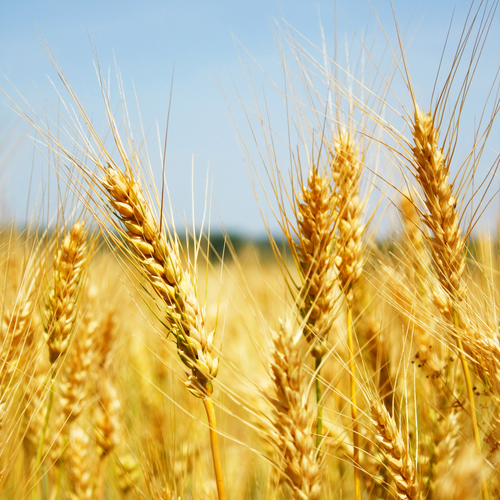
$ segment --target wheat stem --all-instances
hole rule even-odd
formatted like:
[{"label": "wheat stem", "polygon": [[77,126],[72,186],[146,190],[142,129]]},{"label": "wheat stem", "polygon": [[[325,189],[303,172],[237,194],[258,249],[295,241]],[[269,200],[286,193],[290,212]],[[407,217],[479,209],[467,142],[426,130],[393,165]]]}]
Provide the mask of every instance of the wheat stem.
[{"label": "wheat stem", "polygon": [[323,413],[323,409],[321,399],[321,390],[320,373],[320,369],[322,358],[315,358],[315,370],[316,374],[315,379],[316,399],[317,403],[317,418],[316,431],[317,435],[316,440],[316,444],[318,451],[318,457],[320,454],[320,449],[322,438],[322,429]]},{"label": "wheat stem", "polygon": [[354,350],[354,340],[352,320],[352,314],[351,307],[347,307],[347,331],[350,356],[349,367],[350,373],[351,407],[353,439],[353,452],[354,470],[355,492],[355,500],[361,500],[360,476],[359,461],[359,440],[358,417],[356,398],[356,389]]},{"label": "wheat stem", "polygon": [[210,397],[204,397],[203,401],[207,415],[210,431],[210,436],[212,455],[216,480],[218,495],[219,500],[225,500],[225,494],[222,469],[220,458],[217,434],[216,420],[213,402]]}]

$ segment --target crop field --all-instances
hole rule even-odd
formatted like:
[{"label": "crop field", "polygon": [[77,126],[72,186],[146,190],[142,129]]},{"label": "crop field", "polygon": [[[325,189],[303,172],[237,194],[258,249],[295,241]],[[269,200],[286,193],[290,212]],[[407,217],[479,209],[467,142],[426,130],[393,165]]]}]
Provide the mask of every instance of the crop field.
[{"label": "crop field", "polygon": [[[263,214],[270,214],[281,230],[275,232],[264,215],[268,241],[259,245],[212,231],[207,220],[187,225],[175,216],[168,194],[177,188],[159,175],[163,158],[153,161],[140,124],[131,123],[121,79],[116,94],[96,63],[107,123],[102,128],[89,116],[48,47],[61,102],[42,113],[13,90],[3,90],[9,104],[32,127],[36,146],[57,176],[59,208],[54,222],[36,218],[23,228],[7,222],[0,232],[1,325],[0,336],[0,500],[181,500],[477,499],[500,498],[500,244],[490,217],[496,206],[499,153],[500,70],[491,82],[482,79],[480,62],[499,2],[474,2],[455,46],[446,47],[430,100],[421,100],[399,31],[395,42],[377,38],[388,57],[376,61],[371,45],[362,43],[349,65],[311,45],[291,29],[281,32],[283,83],[268,86],[281,95],[282,113],[275,117],[244,60],[248,101],[236,90],[223,89],[234,114],[236,134]],[[471,117],[465,110],[477,79],[481,82],[482,107]]]}]

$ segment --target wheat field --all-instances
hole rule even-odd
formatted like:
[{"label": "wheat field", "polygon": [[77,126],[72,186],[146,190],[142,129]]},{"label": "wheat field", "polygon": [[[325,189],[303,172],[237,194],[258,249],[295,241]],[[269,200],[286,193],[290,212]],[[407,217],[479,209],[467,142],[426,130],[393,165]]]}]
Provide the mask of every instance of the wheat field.
[{"label": "wheat field", "polygon": [[121,80],[117,97],[96,63],[107,121],[104,133],[88,115],[48,47],[64,105],[56,107],[58,120],[42,115],[14,92],[7,92],[11,105],[36,131],[36,144],[58,176],[59,208],[56,223],[38,219],[21,231],[14,223],[4,226],[0,235],[1,319],[0,368],[0,498],[41,500],[186,499],[484,499],[500,497],[500,245],[496,234],[477,230],[496,193],[496,171],[499,165],[497,113],[500,109],[499,73],[488,85],[471,135],[462,133],[464,111],[488,35],[499,2],[473,3],[457,45],[445,54],[430,102],[420,102],[400,32],[390,47],[389,65],[369,57],[371,48],[363,43],[356,63],[346,66],[288,28],[281,32],[281,57],[285,86],[269,85],[282,96],[287,133],[279,131],[245,63],[251,103],[224,87],[230,106],[242,106],[247,123],[234,126],[253,177],[249,181],[264,189],[257,202],[275,218],[282,232],[268,230],[268,245],[233,244],[229,235],[216,239],[203,222],[192,228],[179,223],[169,202],[170,186],[152,172],[158,167],[129,119]]}]

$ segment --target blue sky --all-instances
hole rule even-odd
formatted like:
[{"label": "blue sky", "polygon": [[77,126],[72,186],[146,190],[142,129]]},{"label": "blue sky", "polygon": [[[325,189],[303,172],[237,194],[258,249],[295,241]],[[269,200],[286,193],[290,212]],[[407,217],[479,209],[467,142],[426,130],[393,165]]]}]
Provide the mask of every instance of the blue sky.
[{"label": "blue sky", "polygon": [[[328,45],[335,39],[352,41],[353,31],[361,35],[377,26],[375,11],[391,43],[396,44],[393,16],[388,1],[373,2],[337,0],[337,32],[334,31],[335,2],[275,1],[91,1],[2,1],[0,5],[0,86],[12,94],[11,83],[31,102],[47,107],[42,94],[54,103],[58,99],[48,79],[57,80],[40,40],[42,35],[53,52],[73,88],[91,116],[102,117],[103,107],[94,66],[95,61],[91,43],[96,49],[101,67],[106,72],[111,68],[112,81],[115,74],[114,59],[119,67],[129,105],[134,104],[136,94],[145,128],[164,132],[172,72],[175,67],[167,160],[167,177],[175,210],[190,217],[192,197],[191,184],[193,167],[197,218],[201,217],[208,169],[211,185],[211,224],[255,236],[263,234],[264,228],[244,157],[239,146],[232,117],[243,126],[245,119],[238,101],[223,93],[220,86],[240,89],[244,102],[249,98],[239,58],[243,46],[272,78],[282,78],[276,41],[276,23],[285,21],[312,42],[321,44],[320,19]],[[416,86],[422,96],[422,106],[427,104],[448,27],[455,8],[453,35],[461,27],[469,2],[393,0],[396,13],[408,44],[408,58]],[[19,221],[24,221],[29,196],[33,207],[37,190],[50,171],[46,160],[34,152],[33,143],[21,136],[32,133],[5,105],[0,109],[1,185],[5,208]],[[500,65],[498,17],[494,24],[476,83],[478,97],[487,89]],[[387,46],[380,31],[375,52],[381,54]],[[267,79],[255,66],[254,81]],[[278,104],[274,105],[271,92],[270,109],[280,113]],[[154,154],[151,161],[159,169],[158,155]],[[267,205],[261,194],[260,203],[264,210]],[[50,201],[51,210],[56,208],[55,199]],[[28,191],[28,178],[34,187]],[[150,139],[154,150],[154,132]]]}]

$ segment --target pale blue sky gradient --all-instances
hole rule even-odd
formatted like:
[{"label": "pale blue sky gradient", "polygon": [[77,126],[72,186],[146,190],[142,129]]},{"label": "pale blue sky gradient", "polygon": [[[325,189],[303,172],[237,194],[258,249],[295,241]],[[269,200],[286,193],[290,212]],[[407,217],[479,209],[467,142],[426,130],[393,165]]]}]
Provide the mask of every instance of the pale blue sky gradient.
[{"label": "pale blue sky gradient", "polygon": [[[90,115],[102,118],[103,110],[90,39],[98,54],[100,65],[106,73],[111,67],[112,87],[117,92],[114,76],[114,57],[120,70],[129,104],[133,108],[135,88],[145,126],[164,130],[168,103],[171,74],[175,65],[175,71],[167,157],[167,175],[175,210],[190,215],[192,163],[194,157],[195,197],[198,201],[197,217],[201,215],[208,164],[212,185],[212,224],[256,236],[264,233],[263,224],[221,85],[233,88],[233,78],[245,97],[245,83],[240,65],[241,43],[272,77],[280,78],[275,23],[284,20],[314,43],[321,44],[320,18],[327,42],[333,44],[334,37],[351,39],[353,29],[361,35],[367,26],[376,27],[377,21],[368,2],[338,0],[337,5],[337,34],[334,33],[334,2],[276,1],[88,1],[83,2],[26,0],[2,1],[0,5],[0,86],[12,94],[10,82],[31,102],[47,106],[37,88],[53,102],[58,102],[48,78],[57,79],[40,41],[42,35],[53,52],[69,81]],[[468,6],[467,1],[393,0],[397,15],[409,46],[408,57],[416,87],[423,95],[423,106],[427,105],[441,51],[452,14],[455,8],[454,34],[461,28]],[[24,132],[32,132],[4,106],[0,111],[0,144],[3,148],[1,185],[4,204],[17,220],[24,221],[28,194],[27,181],[32,174],[32,197],[49,169],[46,161],[38,154],[33,158],[33,146],[26,138],[12,155],[6,153],[5,142],[11,143]],[[499,21],[496,17],[473,91],[481,98],[481,84],[487,91],[500,64]],[[392,43],[396,43],[393,17],[388,0],[373,5]],[[228,99],[237,121],[245,119],[237,100]],[[387,46],[380,35],[380,51]],[[255,73],[257,82],[264,75]]]}]

